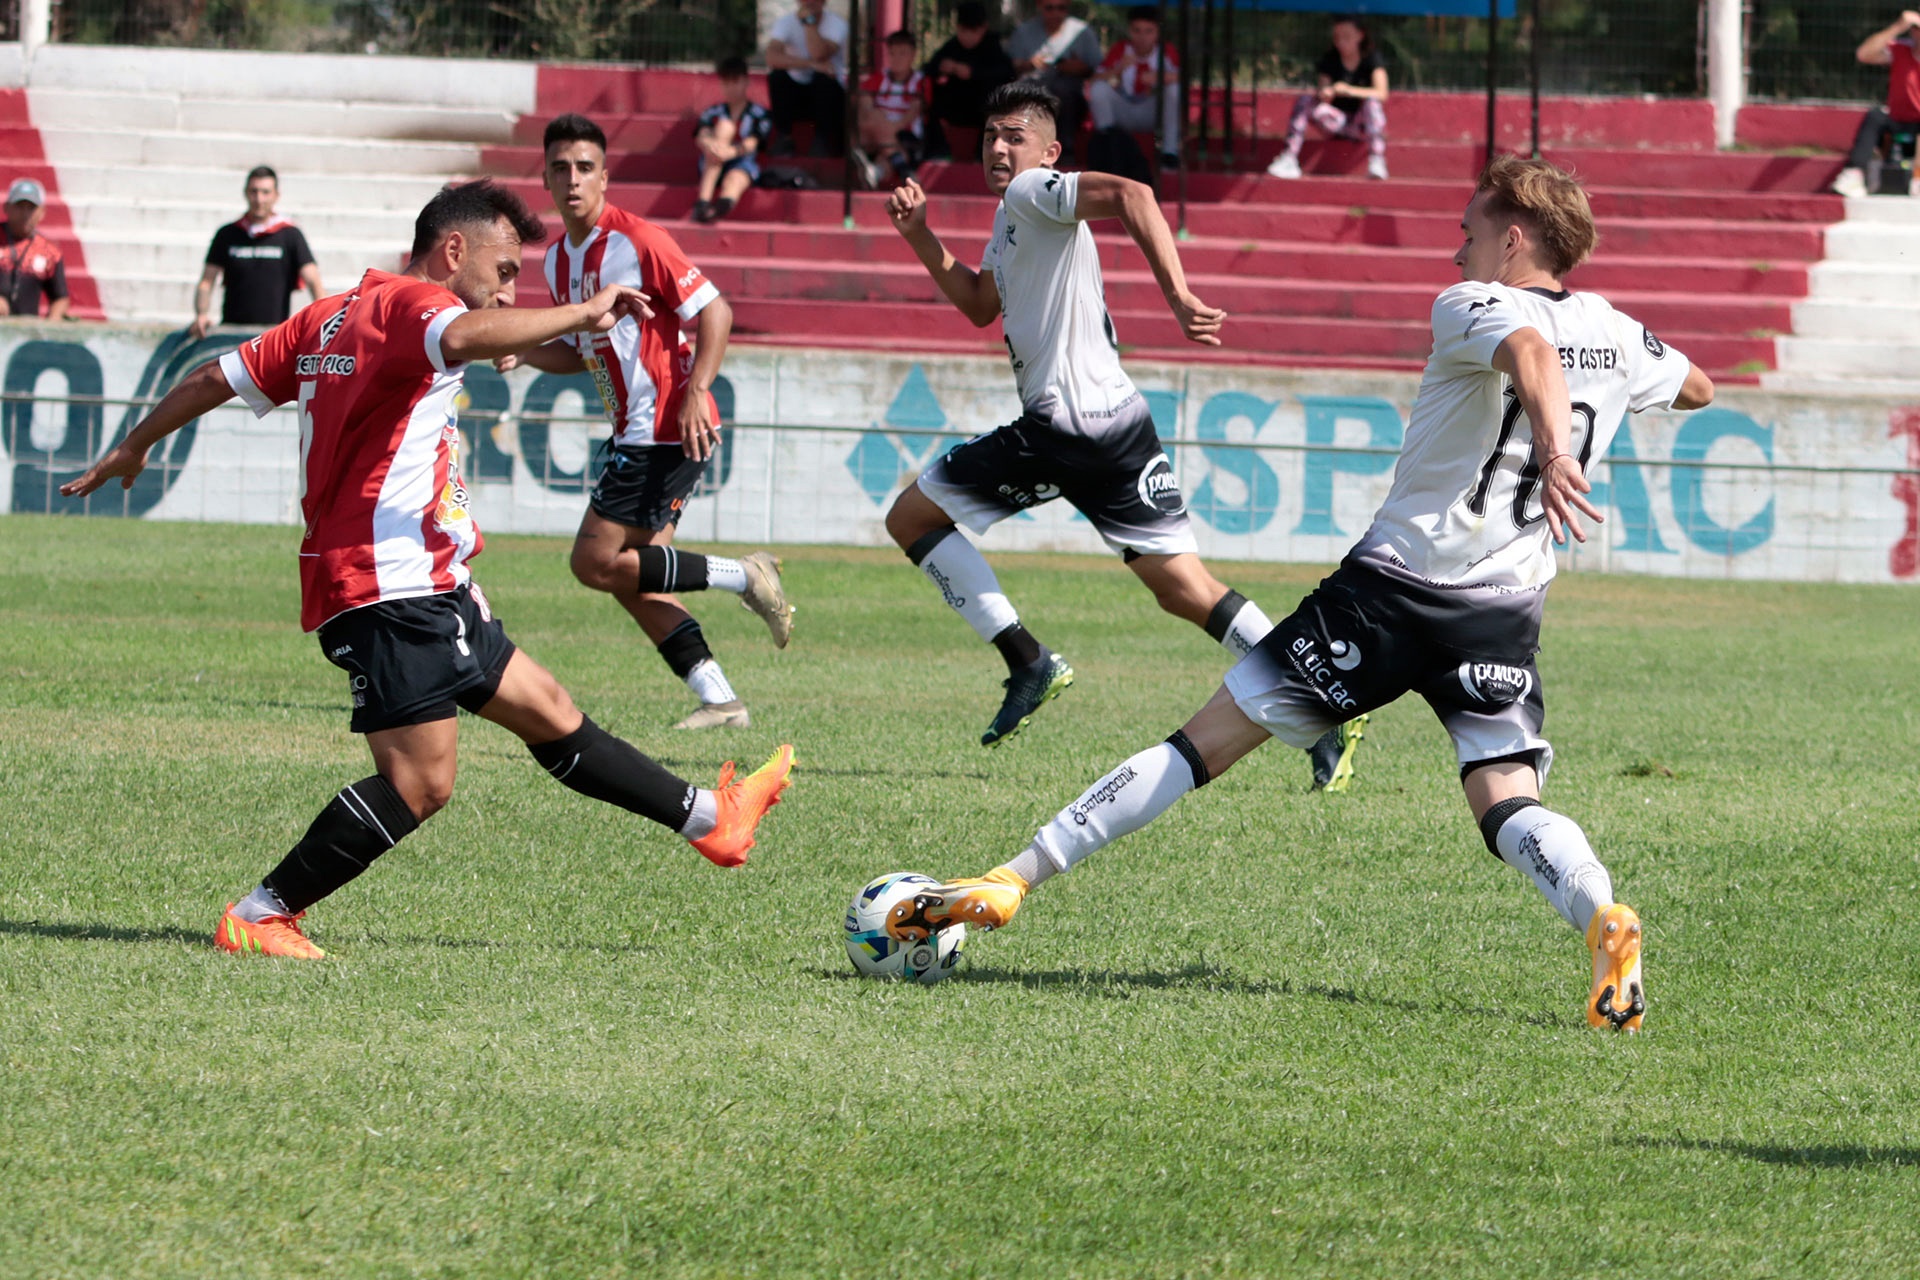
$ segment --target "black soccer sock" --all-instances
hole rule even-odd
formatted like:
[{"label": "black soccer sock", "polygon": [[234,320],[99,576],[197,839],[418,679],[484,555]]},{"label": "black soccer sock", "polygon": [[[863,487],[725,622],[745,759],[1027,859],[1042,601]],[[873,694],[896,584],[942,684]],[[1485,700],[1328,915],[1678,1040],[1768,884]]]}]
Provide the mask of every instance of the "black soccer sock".
[{"label": "black soccer sock", "polygon": [[638,591],[645,593],[662,593],[705,590],[708,586],[707,558],[700,553],[682,552],[670,546],[647,545],[639,548]]},{"label": "black soccer sock", "polygon": [[699,663],[712,659],[712,654],[697,620],[690,617],[656,645],[659,654],[676,676],[683,680]]},{"label": "black soccer sock", "polygon": [[1230,589],[1212,608],[1204,625],[1205,632],[1218,643],[1224,641],[1229,627],[1247,601],[1243,595],[1235,590]]},{"label": "black soccer sock", "polygon": [[607,733],[588,718],[584,718],[580,728],[553,743],[529,744],[529,752],[556,780],[579,793],[641,815],[677,833],[685,828],[696,798],[696,788],[626,742]]},{"label": "black soccer sock", "polygon": [[294,916],[334,892],[366,870],[370,863],[420,826],[406,802],[383,776],[376,774],[344,788],[318,815],[302,839],[261,882]]},{"label": "black soccer sock", "polygon": [[1025,628],[1023,624],[1016,621],[995,635],[992,642],[1006,661],[1011,672],[1041,661],[1044,651],[1042,646]]}]

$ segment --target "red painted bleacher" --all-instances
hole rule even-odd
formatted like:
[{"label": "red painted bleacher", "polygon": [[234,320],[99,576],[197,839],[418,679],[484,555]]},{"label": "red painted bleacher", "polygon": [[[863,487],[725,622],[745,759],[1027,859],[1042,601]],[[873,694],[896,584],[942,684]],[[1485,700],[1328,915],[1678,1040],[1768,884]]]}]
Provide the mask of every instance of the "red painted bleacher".
[{"label": "red painted bleacher", "polygon": [[0,187],[20,178],[33,178],[41,183],[47,197],[46,213],[38,230],[57,246],[64,255],[71,316],[77,319],[104,319],[98,287],[87,268],[84,250],[76,233],[70,210],[60,195],[58,176],[47,158],[39,131],[32,122],[26,89],[0,89]]}]

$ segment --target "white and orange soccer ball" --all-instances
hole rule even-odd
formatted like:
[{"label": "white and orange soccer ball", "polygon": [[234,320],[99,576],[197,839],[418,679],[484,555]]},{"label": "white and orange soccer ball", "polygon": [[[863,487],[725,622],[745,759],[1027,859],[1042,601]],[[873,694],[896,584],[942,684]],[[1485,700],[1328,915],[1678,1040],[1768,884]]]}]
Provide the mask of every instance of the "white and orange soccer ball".
[{"label": "white and orange soccer ball", "polygon": [[889,910],[903,899],[942,882],[918,873],[896,872],[880,876],[862,888],[849,904],[844,923],[846,950],[856,970],[869,977],[909,980],[931,985],[955,973],[961,958],[967,932],[964,924],[951,925],[923,941],[911,943],[898,942],[887,933],[885,924]]}]

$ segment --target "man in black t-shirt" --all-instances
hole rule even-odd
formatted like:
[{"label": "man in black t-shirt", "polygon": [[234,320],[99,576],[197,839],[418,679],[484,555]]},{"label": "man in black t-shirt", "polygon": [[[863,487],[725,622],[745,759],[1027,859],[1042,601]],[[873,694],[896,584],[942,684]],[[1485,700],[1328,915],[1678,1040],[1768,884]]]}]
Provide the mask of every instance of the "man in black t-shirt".
[{"label": "man in black t-shirt", "polygon": [[1276,178],[1293,179],[1301,177],[1299,159],[1309,121],[1334,137],[1364,136],[1368,146],[1367,174],[1370,178],[1383,180],[1389,177],[1385,157],[1386,110],[1389,78],[1362,18],[1342,16],[1331,24],[1332,46],[1315,63],[1316,89],[1299,95],[1291,116],[1285,147],[1266,171]]},{"label": "man in black t-shirt", "polygon": [[260,327],[281,323],[290,317],[290,294],[303,285],[315,302],[323,296],[319,272],[302,233],[292,222],[273,212],[279,196],[276,171],[262,164],[248,173],[244,190],[248,207],[247,214],[217,231],[208,252],[204,272],[196,288],[195,317],[189,329],[194,338],[202,337],[212,327],[211,302],[214,285],[225,277],[221,324]]},{"label": "man in black t-shirt", "polygon": [[[932,100],[925,142],[928,156],[948,155],[950,147],[943,126],[949,124],[977,132],[984,128],[986,99],[993,90],[1015,78],[1013,66],[996,33],[989,29],[985,6],[977,0],[964,0],[953,11],[954,34],[924,63],[923,72],[933,81]],[[977,158],[977,142],[974,153],[962,158],[970,160]]]},{"label": "man in black t-shirt", "polygon": [[47,320],[67,319],[69,299],[61,250],[37,231],[45,211],[45,193],[40,183],[27,177],[14,181],[7,193],[4,232],[0,246],[0,315],[38,319],[43,295],[48,302]]}]

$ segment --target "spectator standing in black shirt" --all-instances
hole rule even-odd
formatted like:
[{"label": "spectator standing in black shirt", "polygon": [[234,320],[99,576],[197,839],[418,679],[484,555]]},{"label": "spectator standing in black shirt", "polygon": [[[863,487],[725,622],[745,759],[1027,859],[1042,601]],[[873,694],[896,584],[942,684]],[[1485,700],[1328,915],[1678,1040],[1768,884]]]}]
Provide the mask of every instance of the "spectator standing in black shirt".
[{"label": "spectator standing in black shirt", "polygon": [[1386,114],[1384,108],[1388,95],[1388,75],[1374,48],[1371,34],[1359,17],[1340,17],[1331,26],[1332,45],[1315,64],[1317,87],[1297,97],[1283,150],[1266,171],[1276,178],[1292,179],[1301,177],[1299,158],[1309,121],[1335,137],[1364,136],[1368,146],[1367,176],[1382,180],[1389,177],[1385,157]]},{"label": "spectator standing in black shirt", "polygon": [[1014,79],[1014,68],[996,33],[989,29],[985,6],[977,0],[963,0],[953,12],[954,34],[924,63],[923,72],[934,81],[926,141],[929,156],[950,156],[950,145],[943,126],[947,124],[979,132],[985,127],[984,101],[995,88]]},{"label": "spectator standing in black shirt", "polygon": [[23,177],[13,182],[7,194],[4,245],[0,250],[0,316],[39,318],[42,295],[48,300],[47,320],[66,319],[69,305],[62,252],[37,230],[45,211],[45,195],[40,182]]},{"label": "spectator standing in black shirt", "polygon": [[303,285],[316,302],[323,296],[319,271],[302,233],[290,221],[274,213],[279,194],[276,172],[264,164],[248,172],[244,190],[248,207],[246,215],[216,231],[206,259],[205,269],[196,289],[195,316],[189,331],[194,338],[202,337],[212,327],[211,302],[214,285],[225,277],[221,324],[263,327],[287,321],[291,313],[290,295]]}]

